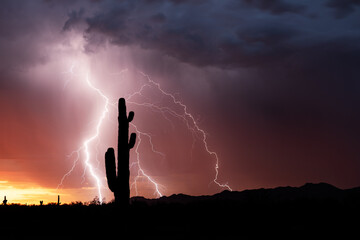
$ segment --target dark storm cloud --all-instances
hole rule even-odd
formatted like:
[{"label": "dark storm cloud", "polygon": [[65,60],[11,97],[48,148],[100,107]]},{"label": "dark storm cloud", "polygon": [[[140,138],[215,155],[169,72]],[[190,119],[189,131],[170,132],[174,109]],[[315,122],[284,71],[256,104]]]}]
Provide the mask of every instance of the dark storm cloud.
[{"label": "dark storm cloud", "polygon": [[[200,66],[213,66],[231,68],[280,64],[289,59],[293,59],[297,54],[312,48],[316,45],[326,45],[335,41],[340,45],[352,44],[358,46],[358,39],[360,35],[356,30],[358,26],[354,23],[360,18],[355,16],[347,22],[337,22],[329,11],[327,4],[332,2],[321,1],[314,5],[312,1],[303,1],[300,5],[295,1],[280,0],[276,1],[246,0],[240,2],[236,1],[199,1],[194,2],[190,1],[171,2],[163,1],[104,1],[93,14],[88,14],[82,18],[86,23],[85,37],[88,41],[87,49],[91,51],[104,42],[108,42],[121,46],[138,46],[142,48],[155,50],[184,62]],[[80,22],[80,12],[73,12],[69,19],[65,24],[63,29],[67,29]],[[338,7],[353,6],[349,3]],[[327,61],[325,51],[323,60]]]},{"label": "dark storm cloud", "polygon": [[251,29],[253,28],[238,31],[237,34],[238,38],[247,44],[261,43],[266,46],[277,46],[285,42],[296,35],[297,31],[294,29],[279,28],[272,26],[265,26],[267,27],[263,27],[263,29],[259,28]]},{"label": "dark storm cloud", "polygon": [[356,11],[356,7],[357,9],[360,5],[360,1],[358,0],[330,0],[327,2],[327,6],[333,8],[335,11],[335,16],[338,18],[343,18],[347,16]]},{"label": "dark storm cloud", "polygon": [[166,20],[166,16],[162,13],[158,13],[156,14],[152,16],[151,16],[150,20],[151,20],[158,23],[164,23]]},{"label": "dark storm cloud", "polygon": [[84,20],[82,18],[85,11],[83,8],[78,11],[74,10],[69,13],[68,16],[69,18],[65,23],[63,27],[63,29],[64,31],[69,30],[72,26],[77,25]]},{"label": "dark storm cloud", "polygon": [[306,10],[306,6],[301,4],[296,3],[292,3],[282,0],[270,0],[272,1],[266,0],[243,0],[242,2],[249,6],[258,8],[262,10],[271,12],[273,14],[281,14],[289,12],[290,13],[302,13]]},{"label": "dark storm cloud", "polygon": [[320,121],[325,116],[333,114],[334,121],[346,122],[346,116],[353,114],[353,119],[359,119],[360,113],[349,106],[359,103],[357,80],[360,76],[360,72],[354,64],[360,60],[360,34],[358,30],[359,14],[352,14],[342,21],[333,17],[332,8],[356,10],[357,1],[320,1],[302,1],[300,5],[297,1],[284,0],[270,1],[255,0],[231,1],[180,1],[139,1],[104,1],[94,13],[83,17],[86,24],[85,36],[88,41],[87,50],[92,51],[105,42],[121,46],[139,46],[144,49],[149,49],[197,67],[214,67],[222,69],[251,69],[252,75],[248,77],[256,82],[263,82],[255,91],[253,96],[244,94],[249,98],[241,100],[249,103],[251,110],[283,122],[290,121],[297,123],[307,115]]}]

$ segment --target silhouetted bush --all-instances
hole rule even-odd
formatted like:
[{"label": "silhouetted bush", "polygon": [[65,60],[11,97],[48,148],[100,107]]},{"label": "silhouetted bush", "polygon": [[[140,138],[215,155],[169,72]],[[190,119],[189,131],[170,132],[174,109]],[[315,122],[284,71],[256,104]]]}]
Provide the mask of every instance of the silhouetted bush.
[{"label": "silhouetted bush", "polygon": [[79,201],[74,201],[76,202],[72,202],[68,205],[73,206],[82,206],[85,204],[83,202]]},{"label": "silhouetted bush", "polygon": [[88,205],[101,205],[101,204],[100,200],[98,196],[95,196],[94,199],[88,202]]}]

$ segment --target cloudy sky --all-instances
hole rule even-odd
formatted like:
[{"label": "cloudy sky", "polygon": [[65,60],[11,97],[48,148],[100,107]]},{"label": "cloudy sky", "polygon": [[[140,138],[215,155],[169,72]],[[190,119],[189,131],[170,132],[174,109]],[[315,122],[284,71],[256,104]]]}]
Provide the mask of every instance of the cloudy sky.
[{"label": "cloudy sky", "polygon": [[[128,109],[136,112],[131,131],[138,132],[137,144],[131,152],[131,194],[158,198],[153,181],[157,183],[162,196],[180,193],[197,195],[214,193],[227,189],[216,184],[226,184],[234,190],[265,187],[288,186],[299,186],[307,182],[327,182],[341,188],[360,186],[360,107],[360,67],[360,2],[356,0],[302,0],[226,0],[222,1],[188,0],[142,0],[12,1],[1,1],[0,20],[0,196],[7,195],[9,200],[21,202],[56,201],[58,193],[62,195],[64,202],[79,200],[87,201],[100,194],[95,179],[85,163],[84,142],[95,134],[106,103],[104,96],[109,99],[108,112],[100,125],[98,137],[89,143],[90,158],[89,163],[100,182],[100,193],[109,201],[113,196],[107,188],[103,158],[107,147],[116,147],[116,102],[119,97],[128,98]],[[218,175],[216,180],[216,155],[218,159]]]}]

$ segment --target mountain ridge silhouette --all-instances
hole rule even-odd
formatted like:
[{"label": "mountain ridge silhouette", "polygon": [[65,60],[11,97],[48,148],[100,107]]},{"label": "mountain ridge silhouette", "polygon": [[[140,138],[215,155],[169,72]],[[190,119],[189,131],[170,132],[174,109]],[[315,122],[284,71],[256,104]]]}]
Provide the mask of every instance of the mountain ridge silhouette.
[{"label": "mountain ridge silhouette", "polygon": [[172,203],[181,204],[185,204],[208,201],[235,201],[239,203],[243,203],[251,201],[259,202],[260,201],[267,202],[265,201],[278,202],[296,200],[322,200],[331,199],[341,201],[349,197],[354,197],[353,194],[360,198],[360,187],[356,187],[347,189],[341,189],[324,182],[320,182],[318,183],[306,183],[300,187],[284,186],[269,188],[247,189],[240,191],[231,191],[227,190],[211,195],[202,195],[196,196],[184,194],[183,193],[173,194],[169,196],[163,196],[157,199],[149,199],[137,196],[130,198],[132,202],[142,201],[150,204],[159,204],[164,203],[168,204]]}]

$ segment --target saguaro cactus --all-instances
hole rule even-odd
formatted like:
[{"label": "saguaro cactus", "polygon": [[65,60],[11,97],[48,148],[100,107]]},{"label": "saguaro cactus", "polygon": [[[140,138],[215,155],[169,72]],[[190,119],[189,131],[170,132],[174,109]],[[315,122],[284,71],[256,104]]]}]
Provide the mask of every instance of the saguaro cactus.
[{"label": "saguaro cactus", "polygon": [[4,196],[3,205],[7,205],[7,201],[6,196]]},{"label": "saguaro cactus", "polygon": [[129,153],[130,149],[134,147],[136,139],[136,133],[131,133],[129,140],[129,123],[133,120],[134,116],[134,112],[130,111],[128,116],[127,116],[125,100],[124,98],[119,98],[118,111],[118,155],[117,174],[116,176],[115,154],[113,148],[109,148],[105,154],[105,163],[107,180],[109,188],[114,194],[115,198],[115,203],[122,206],[126,206],[129,205],[130,192],[129,181],[130,174],[129,165]]}]

